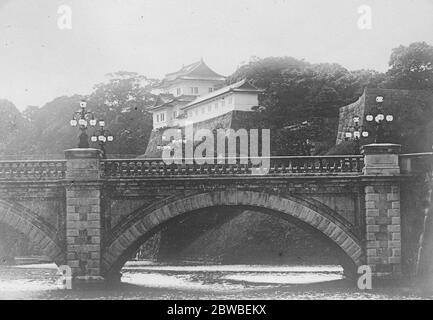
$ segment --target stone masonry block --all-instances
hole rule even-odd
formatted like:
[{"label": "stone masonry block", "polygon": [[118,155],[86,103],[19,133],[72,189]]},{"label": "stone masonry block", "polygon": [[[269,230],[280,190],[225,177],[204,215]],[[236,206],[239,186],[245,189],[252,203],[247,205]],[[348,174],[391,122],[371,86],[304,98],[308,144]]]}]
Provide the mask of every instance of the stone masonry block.
[{"label": "stone masonry block", "polygon": [[400,257],[401,255],[401,249],[397,248],[392,248],[392,256],[396,257]]},{"label": "stone masonry block", "polygon": [[374,233],[368,232],[366,236],[366,240],[369,241],[373,241],[377,240],[376,237],[376,233],[372,232]]},{"label": "stone masonry block", "polygon": [[101,240],[99,236],[92,236],[91,238],[91,242],[94,244],[98,244],[102,241]]},{"label": "stone masonry block", "polygon": [[379,194],[375,193],[367,193],[365,196],[365,200],[368,201],[379,201]]},{"label": "stone masonry block", "polygon": [[367,256],[370,257],[375,257],[377,254],[377,249],[367,249]]},{"label": "stone masonry block", "polygon": [[360,248],[357,244],[352,241],[349,241],[350,245],[345,249],[347,253],[351,256],[352,256],[357,252],[361,249]]},{"label": "stone masonry block", "polygon": [[76,260],[77,258],[77,254],[74,252],[70,252],[68,253],[67,254],[67,258],[68,262],[70,260]]},{"label": "stone masonry block", "polygon": [[335,228],[333,232],[331,233],[330,238],[334,240],[335,242],[336,240],[340,235],[344,233],[342,229],[340,227],[336,227],[338,228]]},{"label": "stone masonry block", "polygon": [[375,209],[377,208],[376,203],[376,201],[366,201],[365,204],[365,208],[368,209]]},{"label": "stone masonry block", "polygon": [[86,222],[87,224],[86,228],[100,228],[101,226],[101,225],[100,221],[88,221]]},{"label": "stone masonry block", "polygon": [[77,213],[75,205],[68,205],[66,209],[67,214],[72,214]]},{"label": "stone masonry block", "polygon": [[69,260],[68,263],[69,267],[74,268],[79,268],[79,260]]},{"label": "stone masonry block", "polygon": [[367,186],[365,187],[365,191],[366,195],[368,193],[376,193],[376,188],[375,190],[374,186]]},{"label": "stone masonry block", "polygon": [[401,257],[391,257],[389,258],[388,259],[388,263],[393,264],[400,264],[401,262]]},{"label": "stone masonry block", "polygon": [[84,247],[84,251],[89,252],[98,252],[100,251],[100,247],[99,245],[91,244],[87,244],[82,247]]},{"label": "stone masonry block", "polygon": [[101,230],[98,228],[88,228],[87,231],[87,235],[90,236],[100,236],[101,234]]},{"label": "stone masonry block", "polygon": [[401,241],[399,240],[395,240],[393,241],[389,241],[388,244],[390,248],[401,248]]},{"label": "stone masonry block", "polygon": [[340,244],[344,243],[347,239],[348,237],[346,233],[342,232],[338,237],[337,236],[335,240],[336,242],[336,243]]},{"label": "stone masonry block", "polygon": [[391,240],[401,240],[401,234],[399,233],[391,233]]},{"label": "stone masonry block", "polygon": [[372,267],[377,264],[381,263],[381,259],[379,257],[375,256],[367,256],[367,264],[371,266]]},{"label": "stone masonry block", "polygon": [[349,248],[352,244],[352,242],[350,238],[348,238],[343,242],[344,243],[340,246],[345,250],[349,249]]},{"label": "stone masonry block", "polygon": [[389,232],[401,232],[401,230],[400,225],[388,225],[387,228]]},{"label": "stone masonry block", "polygon": [[79,221],[80,219],[80,215],[75,213],[67,213],[66,217],[67,219],[67,221]]},{"label": "stone masonry block", "polygon": [[79,232],[78,229],[67,229],[66,231],[66,235],[69,237],[77,237],[79,236]]},{"label": "stone masonry block", "polygon": [[379,225],[387,225],[391,224],[392,221],[390,217],[384,216],[378,216],[380,217],[376,217],[376,224]]},{"label": "stone masonry block", "polygon": [[388,193],[387,196],[387,200],[390,201],[398,201],[400,198],[399,193]]},{"label": "stone masonry block", "polygon": [[100,252],[91,252],[91,258],[94,259],[100,259]]},{"label": "stone masonry block", "polygon": [[367,232],[370,233],[379,232],[380,230],[379,226],[377,225],[367,225],[366,228]]},{"label": "stone masonry block", "polygon": [[95,214],[88,214],[87,216],[87,220],[90,221],[100,221],[101,218],[100,214],[93,213]]},{"label": "stone masonry block", "polygon": [[380,242],[378,241],[368,241],[366,245],[367,250],[369,248],[380,248],[381,246],[380,247]]},{"label": "stone masonry block", "polygon": [[324,232],[326,235],[330,235],[337,227],[332,221],[325,230]]},{"label": "stone masonry block", "polygon": [[369,225],[376,224],[376,217],[374,216],[367,216],[366,219],[366,224]]},{"label": "stone masonry block", "polygon": [[401,221],[400,217],[392,217],[391,224],[396,225],[400,225]]},{"label": "stone masonry block", "polygon": [[76,206],[76,211],[81,214],[86,214],[90,212],[90,208],[92,208],[88,205],[78,205],[80,206]]},{"label": "stone masonry block", "polygon": [[400,215],[400,209],[387,209],[387,212],[388,216],[393,217],[399,217]]},{"label": "stone masonry block", "polygon": [[323,219],[323,217],[315,213],[313,213],[313,217],[311,221],[311,225],[315,226],[315,227],[319,226],[319,225]]},{"label": "stone masonry block", "polygon": [[400,202],[398,201],[393,201],[391,205],[391,208],[394,209],[400,209]]},{"label": "stone masonry block", "polygon": [[307,210],[307,215],[305,221],[310,224],[311,224],[311,223],[316,215],[312,210]]}]

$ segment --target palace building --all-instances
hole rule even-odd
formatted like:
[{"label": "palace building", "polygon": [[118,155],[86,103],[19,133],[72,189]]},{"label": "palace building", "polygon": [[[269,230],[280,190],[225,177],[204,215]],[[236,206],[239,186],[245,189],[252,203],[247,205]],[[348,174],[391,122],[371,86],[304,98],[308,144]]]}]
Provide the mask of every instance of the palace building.
[{"label": "palace building", "polygon": [[254,107],[258,107],[258,96],[262,91],[245,80],[240,81],[225,87],[225,77],[215,72],[207,66],[203,60],[201,60],[192,64],[182,67],[179,71],[167,74],[157,89],[158,96],[154,106],[149,109],[153,116],[153,129],[157,129],[165,127],[182,126],[208,120],[225,114],[232,111],[252,111]]}]

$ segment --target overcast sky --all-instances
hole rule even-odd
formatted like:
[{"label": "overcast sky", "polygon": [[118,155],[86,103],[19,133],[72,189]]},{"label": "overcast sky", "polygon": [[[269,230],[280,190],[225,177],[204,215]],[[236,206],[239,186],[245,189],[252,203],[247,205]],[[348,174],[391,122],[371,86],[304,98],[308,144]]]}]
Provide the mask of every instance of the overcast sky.
[{"label": "overcast sky", "polygon": [[[120,70],[135,71],[151,77],[161,78],[164,74],[178,70],[184,64],[189,64],[203,57],[209,66],[219,73],[227,76],[234,71],[238,65],[254,56],[262,57],[287,55],[313,62],[337,62],[349,69],[367,68],[385,71],[392,48],[418,41],[425,41],[433,45],[433,0],[296,0],[127,0],[123,1],[117,0],[0,0],[0,98],[9,99],[22,110],[28,105],[42,105],[60,95],[89,94],[94,84],[103,81],[105,74]],[[369,5],[372,10],[372,29],[361,29],[357,26],[361,14],[357,12],[360,5]],[[68,5],[72,11],[72,29],[59,29],[59,5]]]}]

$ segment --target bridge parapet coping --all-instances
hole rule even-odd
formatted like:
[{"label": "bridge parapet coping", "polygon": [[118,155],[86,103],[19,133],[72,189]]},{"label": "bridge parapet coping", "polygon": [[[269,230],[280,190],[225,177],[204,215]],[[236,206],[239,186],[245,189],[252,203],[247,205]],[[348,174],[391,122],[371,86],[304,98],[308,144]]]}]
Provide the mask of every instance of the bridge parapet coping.
[{"label": "bridge parapet coping", "polygon": [[399,155],[401,150],[401,145],[397,144],[369,144],[363,146],[361,151],[364,156],[364,167],[363,171],[365,175],[400,175]]},{"label": "bridge parapet coping", "polygon": [[66,165],[66,179],[81,180],[98,180],[100,177],[100,166],[101,152],[99,149],[85,148],[77,148],[73,149],[65,150],[65,156],[67,160]]}]

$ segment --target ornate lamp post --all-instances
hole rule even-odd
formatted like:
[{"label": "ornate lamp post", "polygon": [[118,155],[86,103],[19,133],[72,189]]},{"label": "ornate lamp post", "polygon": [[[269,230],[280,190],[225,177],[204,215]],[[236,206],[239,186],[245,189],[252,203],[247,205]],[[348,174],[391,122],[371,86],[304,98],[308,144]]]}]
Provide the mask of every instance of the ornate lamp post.
[{"label": "ornate lamp post", "polygon": [[369,132],[361,128],[363,127],[359,125],[360,120],[360,116],[356,116],[354,117],[353,118],[354,125],[352,128],[354,129],[351,131],[349,131],[345,133],[345,139],[346,141],[353,140],[355,143],[355,154],[360,154],[361,138],[366,138],[369,136]]},{"label": "ornate lamp post", "polygon": [[371,122],[375,121],[376,123],[376,131],[375,142],[378,143],[384,143],[385,141],[383,123],[386,122],[392,122],[393,120],[393,115],[389,114],[385,115],[382,110],[383,97],[382,96],[378,96],[376,97],[377,109],[377,113],[373,114],[369,114],[365,117],[368,122]]},{"label": "ornate lamp post", "polygon": [[106,155],[105,144],[114,140],[114,138],[110,131],[105,129],[105,121],[103,120],[98,120],[100,129],[95,132],[91,138],[92,143],[93,142],[98,142],[100,149],[102,152],[102,156],[105,160],[106,159]]},{"label": "ornate lamp post", "polygon": [[88,125],[92,126],[92,127],[96,125],[96,121],[92,112],[86,110],[87,102],[83,100],[80,103],[80,109],[75,112],[70,123],[71,126],[74,127],[78,126],[81,132],[79,136],[79,141],[78,148],[89,148],[89,144],[87,132],[86,132]]}]

